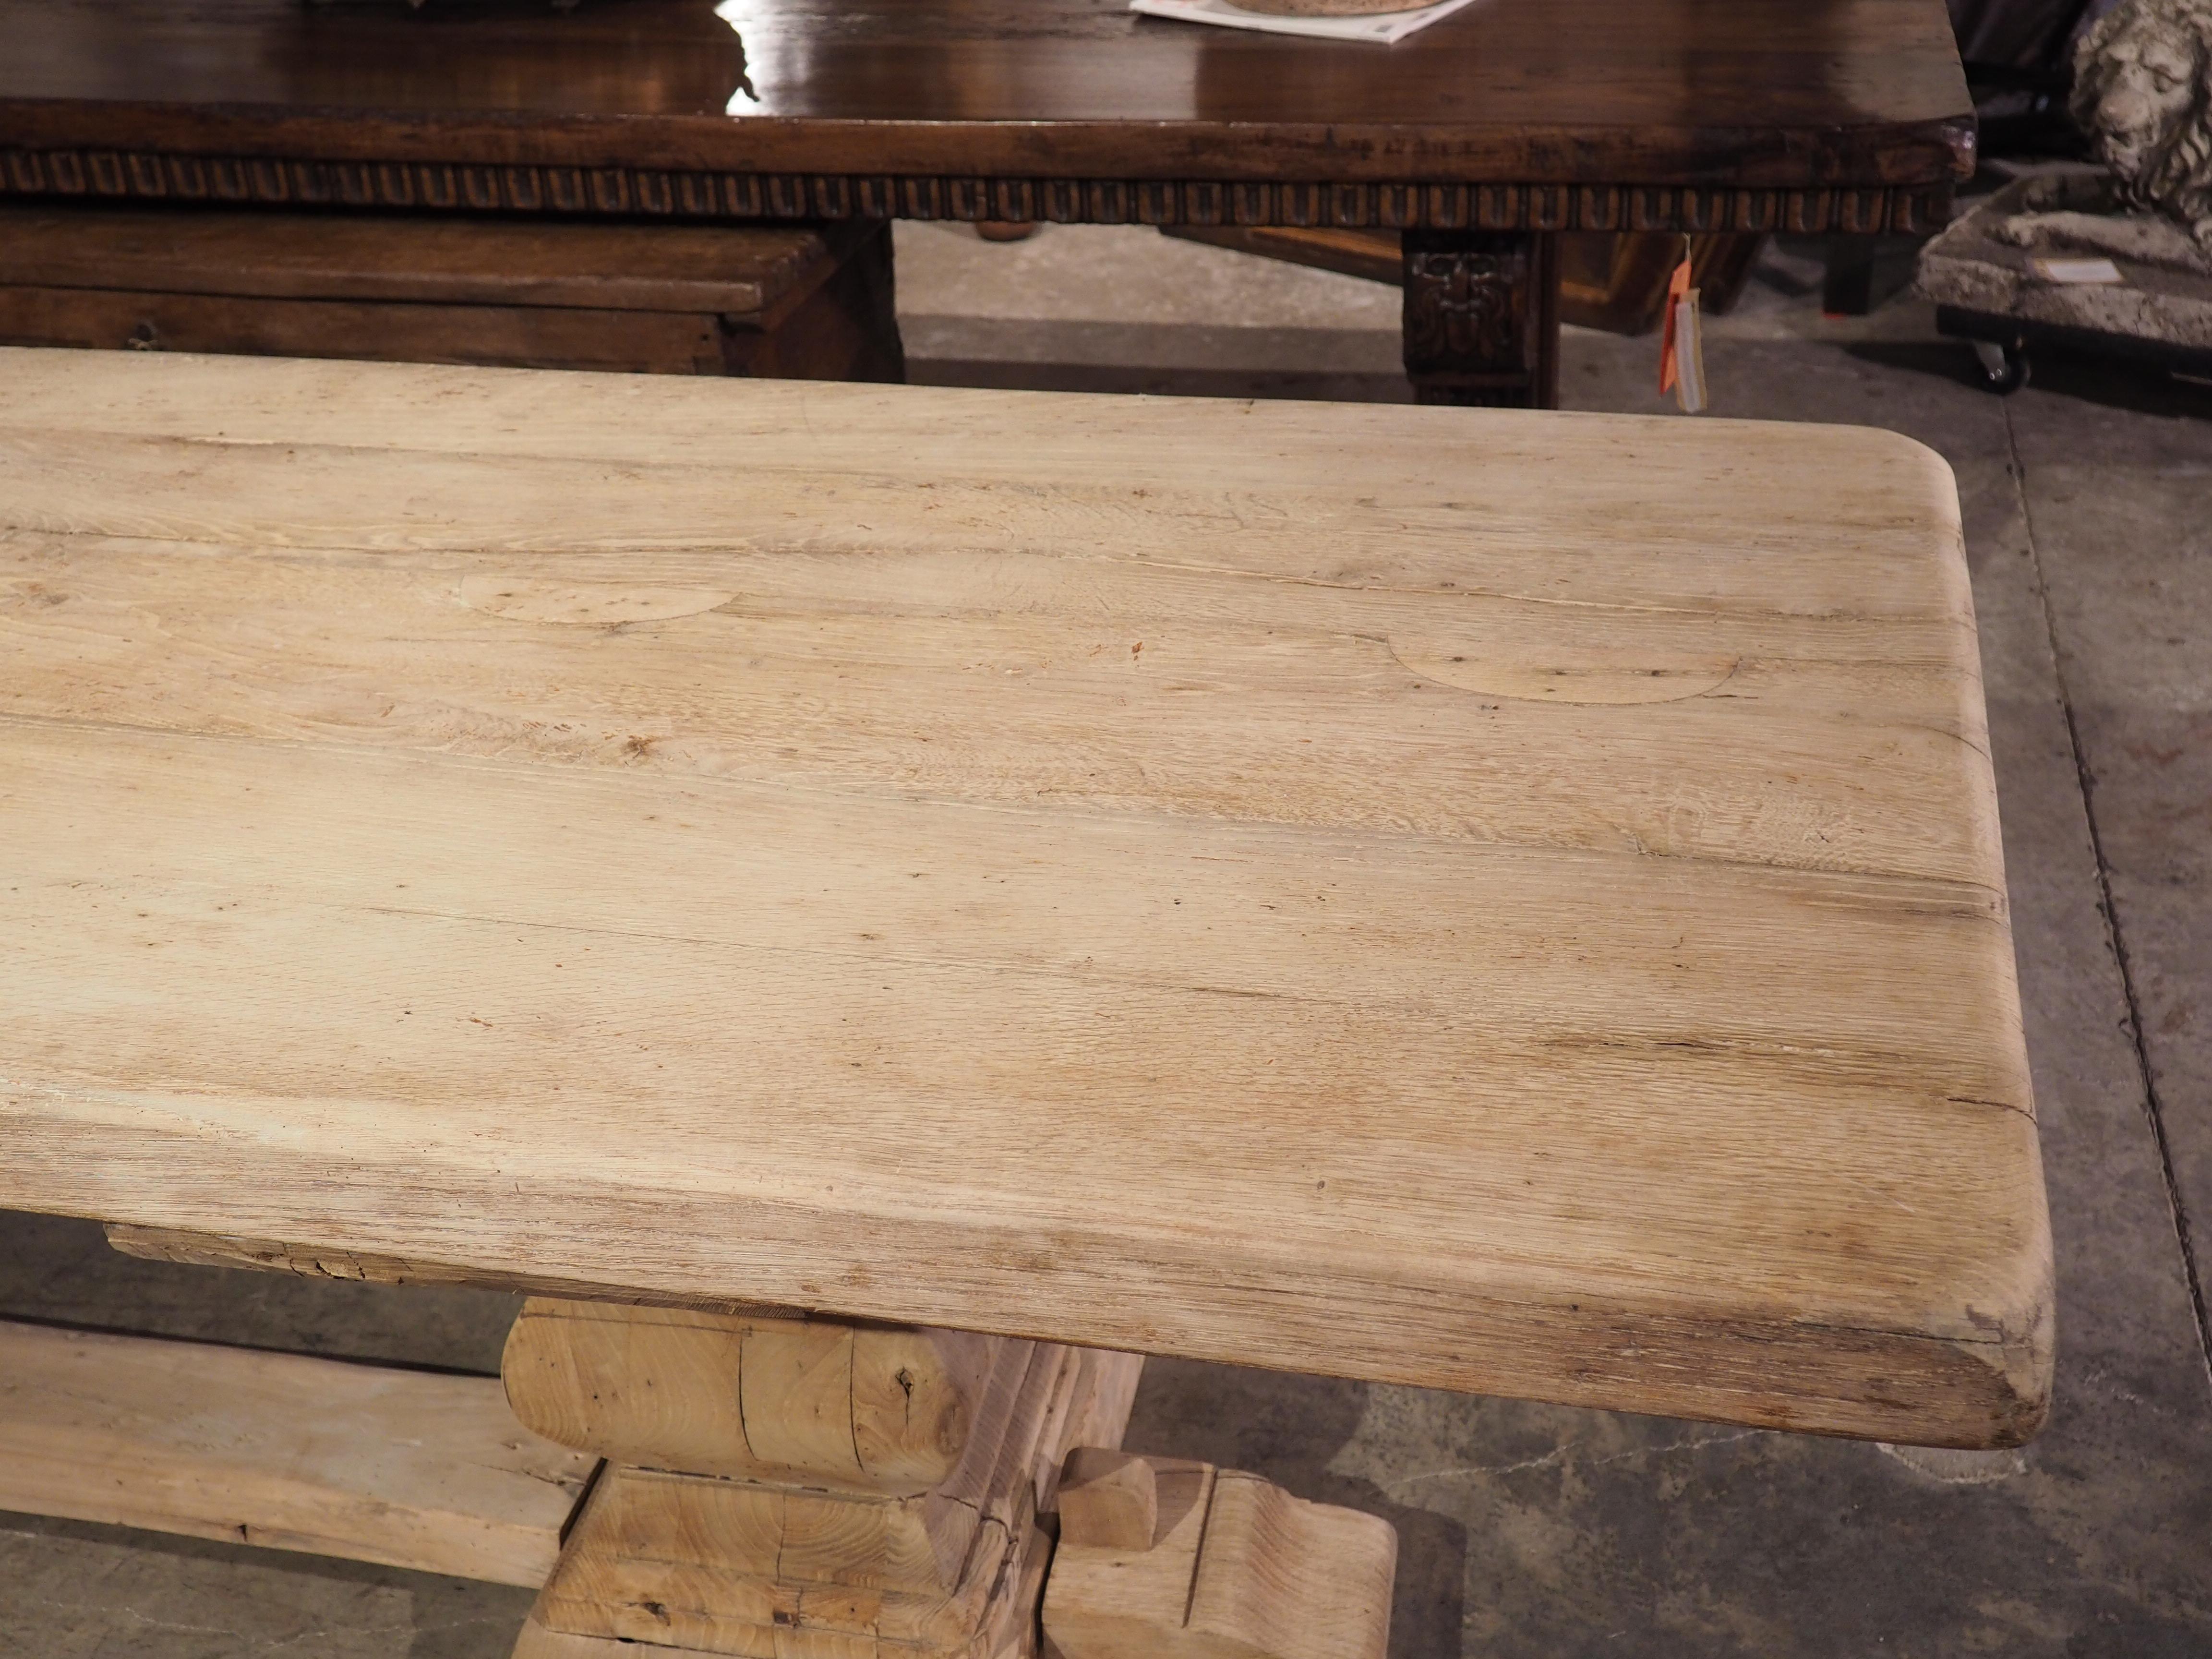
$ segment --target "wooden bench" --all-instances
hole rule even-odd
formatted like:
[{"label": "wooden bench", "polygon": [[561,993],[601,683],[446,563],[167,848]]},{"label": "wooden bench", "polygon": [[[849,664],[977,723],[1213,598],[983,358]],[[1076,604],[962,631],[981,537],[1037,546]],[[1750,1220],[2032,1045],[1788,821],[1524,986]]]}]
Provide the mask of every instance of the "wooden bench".
[{"label": "wooden bench", "polygon": [[[137,1254],[392,1282],[482,1282],[537,1293],[507,1344],[505,1387],[525,1425],[471,1498],[523,1562],[548,1522],[512,1497],[516,1462],[608,1460],[540,1595],[526,1652],[611,1655],[610,1639],[792,1659],[1026,1654],[1043,1625],[1068,1659],[1157,1654],[1376,1659],[1388,1620],[1389,1529],[1207,1468],[1114,1457],[1146,1352],[1814,1431],[1973,1448],[2033,1436],[2051,1389],[2051,1265],[1968,587],[1950,473],[1928,450],[1875,430],[1434,409],[1273,405],[51,352],[0,352],[0,787],[11,894],[0,973],[0,1204],[100,1218]],[[315,1465],[345,1514],[371,1478]],[[410,1464],[409,1513],[450,1514]]]},{"label": "wooden bench", "polygon": [[507,367],[871,380],[902,380],[888,224],[859,220],[819,226],[678,226],[299,211],[149,210],[64,204],[0,209],[0,343],[370,359]]}]

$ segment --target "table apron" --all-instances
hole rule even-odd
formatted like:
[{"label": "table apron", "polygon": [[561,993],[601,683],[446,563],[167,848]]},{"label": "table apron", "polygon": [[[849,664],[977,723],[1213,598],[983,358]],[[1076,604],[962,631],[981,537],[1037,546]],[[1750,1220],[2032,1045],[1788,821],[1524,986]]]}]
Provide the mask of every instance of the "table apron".
[{"label": "table apron", "polygon": [[1747,188],[1626,183],[1245,181],[775,173],[209,155],[70,148],[0,150],[0,198],[102,199],[183,204],[747,220],[914,219],[1073,223],[1540,232],[1668,231],[1694,234],[1930,234],[1949,217],[1950,183]]}]

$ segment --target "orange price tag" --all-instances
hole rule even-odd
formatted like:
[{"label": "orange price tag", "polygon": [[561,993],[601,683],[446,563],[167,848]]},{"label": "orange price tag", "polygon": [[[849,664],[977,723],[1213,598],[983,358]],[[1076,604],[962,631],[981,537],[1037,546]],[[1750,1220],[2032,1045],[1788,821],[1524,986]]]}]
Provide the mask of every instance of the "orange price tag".
[{"label": "orange price tag", "polygon": [[1674,391],[1680,377],[1678,324],[1679,306],[1691,290],[1692,262],[1686,237],[1684,255],[1670,277],[1663,312],[1659,391],[1663,394]]},{"label": "orange price tag", "polygon": [[1692,268],[1686,236],[1684,256],[1670,278],[1664,310],[1660,381],[1661,392],[1674,392],[1680,407],[1687,413],[1701,412],[1707,405],[1698,307],[1699,290],[1692,285]]}]

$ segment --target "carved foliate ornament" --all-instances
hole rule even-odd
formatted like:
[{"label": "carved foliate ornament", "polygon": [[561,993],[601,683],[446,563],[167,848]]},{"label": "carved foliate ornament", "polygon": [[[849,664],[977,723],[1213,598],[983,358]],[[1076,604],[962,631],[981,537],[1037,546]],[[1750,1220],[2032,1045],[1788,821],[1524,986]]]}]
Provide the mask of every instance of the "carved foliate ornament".
[{"label": "carved foliate ornament", "polygon": [[1456,248],[1409,249],[1406,264],[1405,349],[1409,368],[1475,373],[1513,372],[1525,367],[1523,341],[1528,276],[1526,252],[1516,246],[1488,251]]}]

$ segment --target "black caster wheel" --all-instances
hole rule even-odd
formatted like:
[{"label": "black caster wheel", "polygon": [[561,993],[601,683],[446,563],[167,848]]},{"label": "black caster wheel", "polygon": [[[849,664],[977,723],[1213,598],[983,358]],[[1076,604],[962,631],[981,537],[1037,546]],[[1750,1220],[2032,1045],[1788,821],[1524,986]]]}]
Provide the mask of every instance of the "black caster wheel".
[{"label": "black caster wheel", "polygon": [[1999,395],[2010,395],[2028,383],[2030,374],[2029,362],[2024,349],[2017,344],[2004,344],[1990,341],[1975,341],[1972,346],[1984,373],[1985,388]]}]

